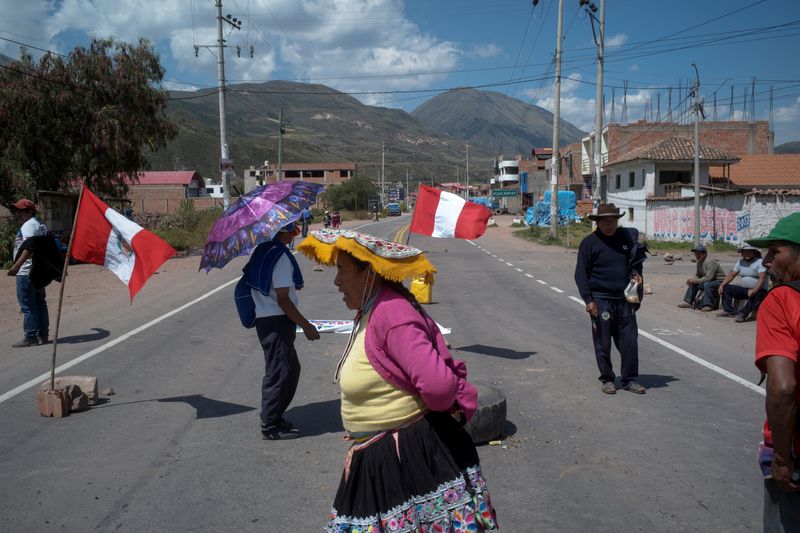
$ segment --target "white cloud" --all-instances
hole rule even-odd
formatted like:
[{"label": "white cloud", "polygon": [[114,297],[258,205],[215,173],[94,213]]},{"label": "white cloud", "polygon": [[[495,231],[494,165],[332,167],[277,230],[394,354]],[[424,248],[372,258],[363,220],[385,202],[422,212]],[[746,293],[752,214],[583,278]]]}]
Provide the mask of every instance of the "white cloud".
[{"label": "white cloud", "polygon": [[499,56],[503,49],[492,42],[487,44],[475,44],[468,50],[466,54],[468,57],[481,58],[490,58]]},{"label": "white cloud", "polygon": [[774,109],[775,133],[775,144],[777,145],[792,141],[800,141],[800,97],[797,97],[790,105],[778,107]]},{"label": "white cloud", "polygon": [[[502,50],[495,44],[475,45],[466,52],[458,45],[427,34],[404,16],[402,0],[253,0],[247,3],[226,3],[225,12],[243,20],[241,31],[225,26],[225,37],[229,46],[226,52],[226,79],[264,81],[278,77],[322,83],[343,91],[364,91],[364,77],[370,77],[368,86],[378,91],[428,88],[446,78],[446,74],[407,76],[417,72],[453,70],[463,56],[487,58],[497,56]],[[215,85],[217,57],[206,46],[216,44],[216,13],[212,2],[197,0],[162,0],[144,3],[139,0],[44,0],[23,2],[0,0],[1,12],[16,12],[19,20],[32,22],[18,25],[22,41],[53,49],[61,42],[68,51],[77,42],[88,44],[91,34],[135,43],[141,35],[151,40],[159,51],[171,88],[187,87],[179,83],[205,79],[207,85]],[[18,46],[0,40],[0,52],[17,58]],[[235,45],[241,46],[242,58],[235,56]],[[249,57],[249,45],[255,46],[254,58]],[[248,6],[249,13],[239,12],[238,6]],[[194,44],[202,45],[196,58]],[[368,102],[375,98],[358,97]],[[0,37],[13,38],[1,32]]]},{"label": "white cloud", "polygon": [[612,36],[605,39],[605,48],[611,48],[620,46],[624,44],[628,41],[628,36],[625,34],[619,33],[621,34],[616,34]]}]

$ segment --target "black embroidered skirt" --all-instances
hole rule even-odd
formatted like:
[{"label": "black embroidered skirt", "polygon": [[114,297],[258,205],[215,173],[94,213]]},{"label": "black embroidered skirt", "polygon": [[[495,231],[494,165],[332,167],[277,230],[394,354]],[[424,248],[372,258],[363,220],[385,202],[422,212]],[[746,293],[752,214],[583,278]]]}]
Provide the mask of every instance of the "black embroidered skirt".
[{"label": "black embroidered skirt", "polygon": [[364,443],[354,445],[348,453],[348,459],[325,531],[341,533],[487,531],[498,531],[496,515],[491,503],[486,483],[480,469],[478,455],[470,437],[448,413],[430,413],[407,427],[383,433]]}]

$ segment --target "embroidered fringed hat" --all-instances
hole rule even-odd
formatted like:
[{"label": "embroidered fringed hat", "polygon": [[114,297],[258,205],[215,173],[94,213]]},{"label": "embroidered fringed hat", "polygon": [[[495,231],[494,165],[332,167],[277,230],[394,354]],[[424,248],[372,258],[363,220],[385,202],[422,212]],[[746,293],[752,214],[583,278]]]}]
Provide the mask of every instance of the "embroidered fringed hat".
[{"label": "embroidered fringed hat", "polygon": [[371,235],[347,230],[321,229],[312,231],[296,248],[307,257],[327,266],[335,266],[338,252],[343,251],[359,260],[370,264],[375,273],[388,280],[402,282],[411,277],[424,277],[427,284],[433,284],[436,269],[419,249],[395,242],[377,238]]}]

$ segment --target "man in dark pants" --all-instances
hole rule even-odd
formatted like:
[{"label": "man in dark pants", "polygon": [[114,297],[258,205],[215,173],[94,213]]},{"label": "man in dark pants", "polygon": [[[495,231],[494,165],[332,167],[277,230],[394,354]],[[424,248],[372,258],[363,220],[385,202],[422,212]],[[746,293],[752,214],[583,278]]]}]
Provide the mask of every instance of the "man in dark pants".
[{"label": "man in dark pants", "polygon": [[642,264],[633,261],[638,245],[638,234],[635,230],[618,227],[618,219],[622,216],[614,204],[601,204],[596,213],[587,217],[597,223],[597,229],[580,243],[575,272],[575,280],[580,294],[591,317],[594,347],[603,393],[615,394],[614,374],[610,353],[612,338],[621,356],[621,384],[623,389],[638,394],[645,394],[645,388],[636,382],[638,375],[638,328],[633,306],[625,298],[625,290],[631,279],[642,285]]},{"label": "man in dark pants", "polygon": [[265,359],[265,374],[262,381],[261,422],[262,437],[266,440],[284,440],[299,437],[299,431],[282,416],[295,396],[300,374],[300,364],[294,345],[296,334],[296,324],[300,326],[308,340],[320,339],[319,331],[297,309],[296,290],[302,288],[303,282],[299,267],[287,246],[299,232],[293,223],[278,232],[272,241],[260,244],[253,252],[244,272],[255,306],[255,326]]},{"label": "man in dark pants", "polygon": [[762,264],[777,283],[762,302],[758,312],[755,351],[755,365],[767,376],[766,391],[766,422],[763,427],[763,440],[760,446],[759,460],[764,478],[763,531],[773,533],[800,532],[800,419],[800,388],[797,383],[800,378],[800,213],[795,213],[780,220],[766,237],[747,240],[751,246],[769,249]]}]

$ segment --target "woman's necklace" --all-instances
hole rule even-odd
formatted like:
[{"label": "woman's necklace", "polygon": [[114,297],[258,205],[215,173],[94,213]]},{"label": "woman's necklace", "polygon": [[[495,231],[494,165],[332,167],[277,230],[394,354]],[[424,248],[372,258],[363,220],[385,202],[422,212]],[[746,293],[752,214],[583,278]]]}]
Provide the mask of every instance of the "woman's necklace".
[{"label": "woman's necklace", "polygon": [[355,342],[358,333],[361,327],[362,317],[369,313],[380,291],[376,291],[376,293],[366,301],[364,305],[359,309],[354,319],[353,327],[350,334],[346,347],[337,365],[334,377],[334,383],[338,383],[340,378],[340,372]]}]

